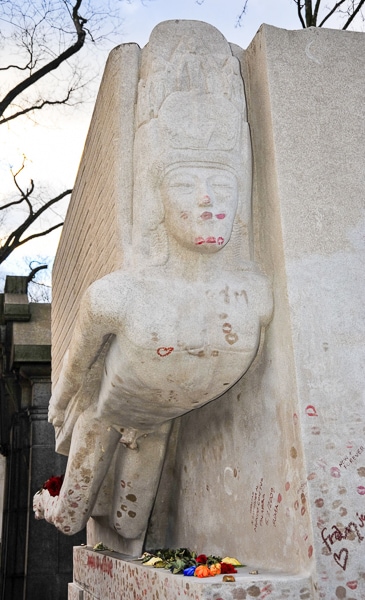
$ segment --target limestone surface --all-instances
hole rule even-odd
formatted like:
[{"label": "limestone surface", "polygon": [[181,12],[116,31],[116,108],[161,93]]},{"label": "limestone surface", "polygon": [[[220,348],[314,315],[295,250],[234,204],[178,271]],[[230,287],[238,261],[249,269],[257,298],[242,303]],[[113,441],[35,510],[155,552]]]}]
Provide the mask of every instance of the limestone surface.
[{"label": "limestone surface", "polygon": [[[66,286],[56,284],[53,349],[55,375],[48,417],[56,428],[57,450],[69,455],[67,470],[60,495],[52,498],[46,490],[35,498],[36,517],[47,519],[68,535],[80,530],[91,516],[105,524],[120,536],[123,552],[132,554],[140,552],[162,472],[172,424],[176,419],[222,396],[246,373],[258,353],[264,330],[271,318],[273,305],[269,280],[253,261],[251,207],[251,144],[240,65],[228,43],[215,28],[200,22],[170,21],[156,27],[138,62],[128,44],[125,50],[116,49],[118,60],[122,55],[132,61],[130,81],[134,83],[117,110],[137,102],[132,128],[130,111],[120,116],[128,147],[123,148],[130,170],[122,184],[126,194],[120,201],[116,189],[112,190],[114,223],[107,214],[113,235],[120,239],[119,255],[114,248],[117,267],[100,277],[92,255],[86,255],[80,271],[69,263],[68,245],[74,237],[84,240],[85,220],[72,220],[75,209],[81,216],[85,201],[103,211],[110,209],[110,201],[94,192],[99,173],[109,167],[100,151],[94,175],[86,182],[81,175],[96,158],[87,148],[80,168],[81,174],[71,204],[56,265],[56,281],[63,281],[63,270],[73,273]],[[72,309],[77,317],[60,367],[60,347],[65,349],[69,300],[75,289],[81,301]],[[108,110],[105,99],[110,81],[106,74],[94,119],[104,118]],[[100,257],[107,252],[104,234],[96,233]],[[87,285],[93,271],[95,276],[80,298],[80,283]],[[98,122],[91,126],[91,137],[98,132]]]}]

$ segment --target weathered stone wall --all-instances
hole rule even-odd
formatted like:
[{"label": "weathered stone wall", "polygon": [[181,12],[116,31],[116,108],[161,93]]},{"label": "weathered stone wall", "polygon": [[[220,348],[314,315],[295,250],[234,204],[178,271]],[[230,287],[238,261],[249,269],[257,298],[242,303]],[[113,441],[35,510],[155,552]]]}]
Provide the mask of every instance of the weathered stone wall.
[{"label": "weathered stone wall", "polygon": [[121,267],[125,259],[124,246],[128,243],[126,223],[131,220],[131,193],[135,90],[136,82],[133,78],[139,72],[134,68],[139,59],[139,48],[135,43],[118,47],[110,54],[95,108],[61,238],[53,272],[52,333],[52,381],[57,381],[63,356],[69,344],[82,294],[92,282],[106,274]]},{"label": "weathered stone wall", "polygon": [[[365,340],[364,287],[364,159],[365,88],[363,55],[365,35],[358,33],[311,29],[295,33],[263,26],[247,51],[244,66],[255,170],[254,210],[256,255],[273,281],[275,314],[266,336],[264,351],[253,369],[224,397],[181,419],[177,466],[171,499],[167,544],[198,545],[200,550],[227,552],[260,567],[290,568],[294,572],[311,570],[322,598],[344,598],[356,589],[356,599],[365,595],[365,580],[361,564],[364,548],[364,401],[363,397]],[[160,510],[157,504],[150,538],[154,541]]]}]

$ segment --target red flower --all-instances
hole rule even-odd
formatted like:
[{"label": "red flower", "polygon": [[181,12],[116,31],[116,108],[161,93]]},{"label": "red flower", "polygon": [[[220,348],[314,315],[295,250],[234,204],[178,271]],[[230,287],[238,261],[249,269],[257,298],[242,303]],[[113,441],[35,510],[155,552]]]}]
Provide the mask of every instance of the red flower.
[{"label": "red flower", "polygon": [[64,475],[60,475],[62,476],[53,476],[46,481],[43,485],[43,489],[44,489],[48,490],[49,494],[54,497],[59,495],[62,485],[64,477]]},{"label": "red flower", "polygon": [[233,565],[231,564],[222,562],[221,565],[221,574],[226,574],[237,573],[237,571]]},{"label": "red flower", "polygon": [[205,554],[201,554],[197,556],[196,561],[197,563],[202,564],[206,564],[207,562],[207,556]]}]

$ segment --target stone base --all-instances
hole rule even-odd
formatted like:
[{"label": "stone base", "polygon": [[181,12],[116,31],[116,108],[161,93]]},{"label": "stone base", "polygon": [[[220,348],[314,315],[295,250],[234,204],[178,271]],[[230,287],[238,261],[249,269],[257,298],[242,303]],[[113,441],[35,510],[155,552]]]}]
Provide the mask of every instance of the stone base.
[{"label": "stone base", "polygon": [[254,598],[274,600],[310,600],[315,598],[311,577],[304,574],[294,575],[282,572],[259,571],[257,575],[249,573],[256,567],[241,567],[235,575],[235,582],[223,582],[223,575],[202,579],[180,575],[173,575],[166,570],[143,566],[139,561],[128,559],[114,552],[95,552],[89,546],[74,547],[74,582],[69,585],[68,600],[107,600],[115,598],[126,600],[176,600],[180,598],[187,600],[240,600]]}]

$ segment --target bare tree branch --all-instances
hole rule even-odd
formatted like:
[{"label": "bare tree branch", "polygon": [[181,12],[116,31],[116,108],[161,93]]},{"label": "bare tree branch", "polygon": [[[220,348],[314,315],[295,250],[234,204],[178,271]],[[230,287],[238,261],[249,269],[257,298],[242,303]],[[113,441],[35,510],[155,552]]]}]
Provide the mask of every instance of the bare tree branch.
[{"label": "bare tree branch", "polygon": [[30,197],[35,188],[33,180],[31,180],[30,187],[25,190],[22,189],[17,180],[17,177],[24,167],[24,162],[17,172],[13,174],[14,183],[21,195],[21,199],[9,203],[0,207],[0,210],[4,210],[15,205],[19,205],[24,201],[28,207],[28,215],[21,224],[10,233],[0,246],[0,264],[6,260],[14,250],[32,239],[44,236],[63,225],[63,221],[56,224],[41,232],[31,234],[22,239],[22,237],[39,218],[44,212],[67,196],[71,194],[71,189],[65,191],[44,203],[40,208],[35,209]]},{"label": "bare tree branch", "polygon": [[42,100],[39,104],[35,104],[31,106],[18,111],[14,113],[8,117],[4,117],[4,118],[0,120],[0,125],[8,122],[21,116],[23,116],[30,112],[36,111],[37,110],[41,110],[44,106],[61,105],[67,105],[73,92],[74,92],[76,88],[70,87],[67,92],[66,96],[61,100]]},{"label": "bare tree branch", "polygon": [[315,4],[314,13],[313,17],[314,25],[315,27],[317,24],[318,14],[321,3],[321,0],[317,0]]},{"label": "bare tree branch", "polygon": [[301,0],[294,0],[294,1],[297,6],[297,11],[298,17],[300,21],[303,28],[306,28],[306,25],[301,12],[304,6],[304,4],[301,4]]},{"label": "bare tree branch", "polygon": [[[27,279],[27,283],[29,283],[33,280],[35,276],[40,270],[47,269],[48,267],[48,265],[39,265],[38,267],[32,268],[32,269],[28,275]],[[31,268],[31,265],[30,266]]]},{"label": "bare tree branch", "polygon": [[32,239],[45,236],[63,225],[63,221],[51,227],[44,231],[33,234],[22,240],[20,240],[18,234],[15,232],[12,233],[6,241],[4,245],[0,249],[0,264],[6,260],[16,248],[18,248]]},{"label": "bare tree branch", "polygon": [[362,7],[364,4],[365,0],[360,0],[359,4],[358,5],[351,15],[349,17],[345,24],[342,28],[344,30],[346,30],[356,16],[360,11]]},{"label": "bare tree branch", "polygon": [[76,0],[75,4],[72,11],[72,19],[76,32],[77,38],[76,42],[42,67],[36,71],[35,71],[26,79],[22,81],[9,91],[0,103],[0,117],[2,117],[5,111],[17,96],[21,94],[31,86],[48,74],[59,67],[62,63],[70,58],[80,50],[84,45],[87,32],[85,28],[87,20],[82,17],[79,13],[79,11],[83,0]]},{"label": "bare tree branch", "polygon": [[245,0],[245,2],[240,14],[237,17],[235,27],[240,27],[243,15],[246,14],[247,10],[248,0]]},{"label": "bare tree branch", "polygon": [[322,20],[320,24],[319,23],[319,27],[322,27],[326,22],[339,8],[343,3],[347,1],[348,0],[339,0],[332,8]]},{"label": "bare tree branch", "polygon": [[312,7],[312,1],[310,0],[305,0],[305,17],[306,27],[309,27],[313,25],[312,20],[313,16]]},{"label": "bare tree branch", "polygon": [[29,69],[31,65],[31,61],[29,61],[26,65],[22,67],[18,65],[14,65],[12,64],[8,65],[5,67],[0,67],[0,71],[6,71],[12,69],[16,69],[22,71],[28,70]]},{"label": "bare tree branch", "polygon": [[[94,77],[95,73],[87,82],[84,78],[85,69],[80,63],[76,64],[75,57],[89,39],[93,42],[110,41],[108,35],[117,33],[120,40],[120,30],[116,25],[120,23],[119,8],[110,10],[109,2],[102,0],[10,0],[0,0],[0,22],[5,25],[1,32],[1,41],[8,41],[9,65],[1,65],[0,70],[8,79],[9,85],[0,98],[0,124],[12,124],[16,119],[27,116],[48,106],[73,105],[80,101],[77,95]],[[0,242],[0,264],[16,249],[32,239],[44,236],[62,226],[63,216],[53,208],[71,193],[71,188],[47,201],[43,200],[32,179],[25,185],[19,176],[24,168],[25,156],[22,165],[16,172],[11,172],[18,195],[3,200],[0,210],[0,219],[4,228],[5,221],[12,224]],[[39,224],[47,210],[52,217],[47,224]],[[53,81],[55,91],[48,85],[48,81]]]}]

